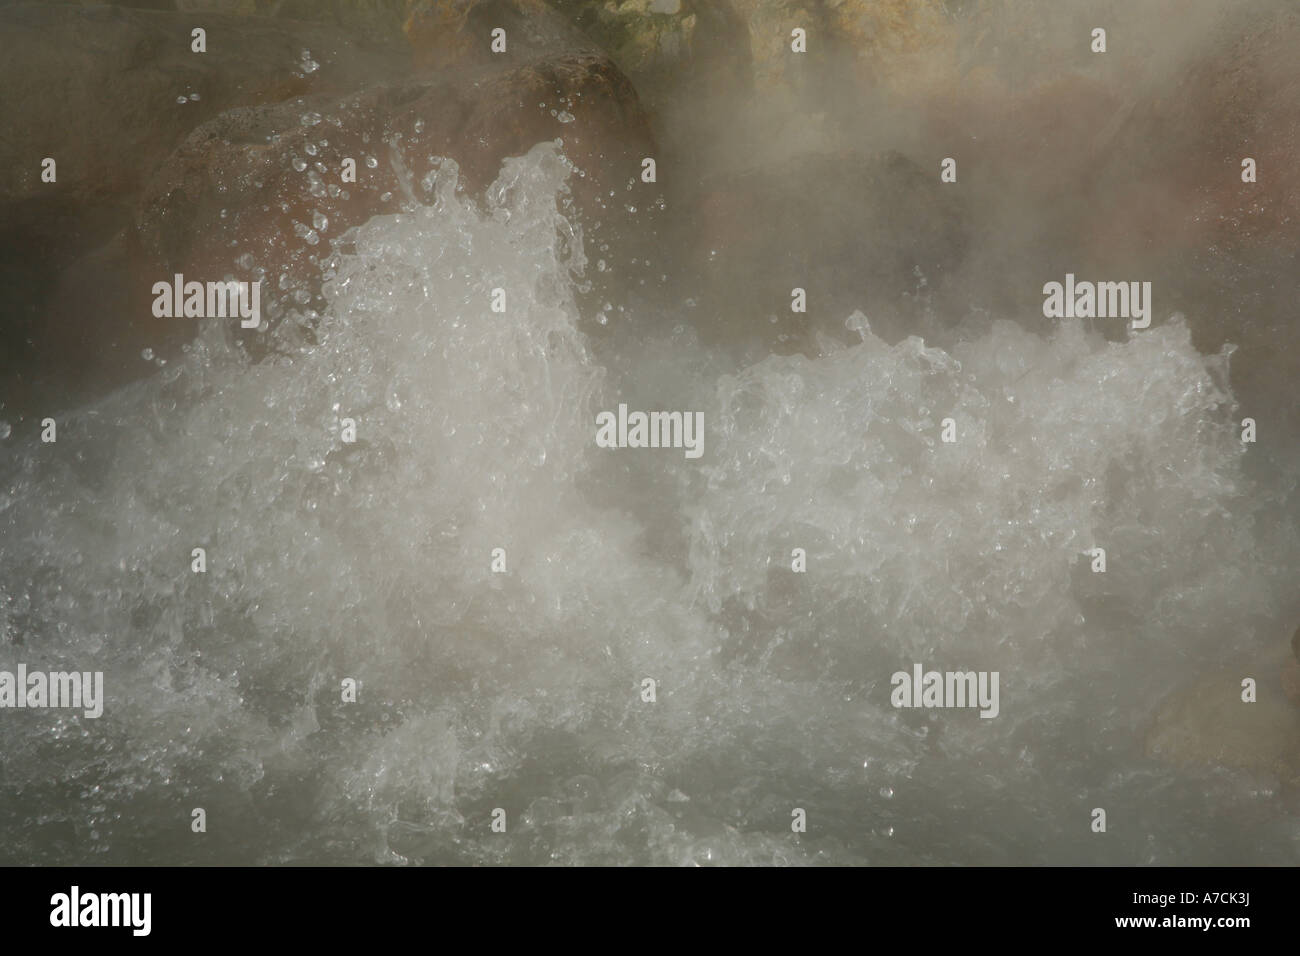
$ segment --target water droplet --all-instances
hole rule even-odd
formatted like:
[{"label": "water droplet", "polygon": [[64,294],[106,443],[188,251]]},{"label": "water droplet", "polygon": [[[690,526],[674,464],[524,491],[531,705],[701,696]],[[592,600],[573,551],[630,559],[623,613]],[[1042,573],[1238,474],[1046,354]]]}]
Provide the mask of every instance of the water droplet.
[{"label": "water droplet", "polygon": [[187,103],[187,98],[185,95],[177,96],[177,104],[183,105]]},{"label": "water droplet", "polygon": [[318,149],[316,145],[310,142],[305,144],[304,149],[308,155],[315,156],[318,154]]},{"label": "water droplet", "polygon": [[312,222],[313,228],[320,232],[326,231],[330,220],[318,210],[313,213],[313,220]]},{"label": "water droplet", "polygon": [[6,421],[0,420],[0,440],[4,440],[8,438],[12,431],[12,426]]},{"label": "water droplet", "polygon": [[148,361],[152,361],[154,357],[154,351],[150,348],[147,347],[142,350],[141,355],[142,359]]},{"label": "water droplet", "polygon": [[303,125],[308,126],[314,126],[321,122],[322,116],[318,112],[310,111],[301,115],[300,120]]},{"label": "water droplet", "polygon": [[367,156],[365,159],[365,163],[368,168],[376,168],[378,165],[378,161],[376,157],[372,156]]},{"label": "water droplet", "polygon": [[300,157],[295,156],[292,161],[292,165],[295,171],[302,172],[307,168],[307,162]]},{"label": "water droplet", "polygon": [[558,121],[562,123],[569,123],[574,121],[575,117],[567,111],[561,111],[557,117]]},{"label": "water droplet", "polygon": [[198,92],[189,94],[189,101],[196,102],[200,100],[200,95]]},{"label": "water droplet", "polygon": [[892,799],[894,795],[894,790],[890,787],[886,786],[879,789],[880,796],[886,799]]}]

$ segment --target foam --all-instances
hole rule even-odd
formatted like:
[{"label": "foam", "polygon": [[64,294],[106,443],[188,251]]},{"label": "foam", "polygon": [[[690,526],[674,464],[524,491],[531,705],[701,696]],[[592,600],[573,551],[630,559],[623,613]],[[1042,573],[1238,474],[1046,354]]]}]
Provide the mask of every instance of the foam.
[{"label": "foam", "polygon": [[[1180,320],[1110,344],[1071,321],[1033,333],[1006,321],[945,351],[911,338],[890,347],[853,315],[862,343],[735,368],[682,329],[644,337],[636,355],[602,359],[579,331],[573,288],[584,265],[581,234],[561,217],[568,166],[552,143],[508,163],[481,210],[457,193],[453,163],[438,171],[434,204],[370,220],[329,263],[315,345],[289,320],[275,330],[279,357],[252,365],[221,320],[207,321],[182,361],[61,421],[57,445],[22,445],[0,474],[0,634],[30,668],[105,670],[106,713],[90,724],[56,712],[4,716],[0,830],[10,861],[747,863],[1112,861],[1196,859],[1195,827],[1160,823],[1171,803],[1231,812],[1239,795],[1179,796],[1175,776],[1142,761],[1132,738],[1161,692],[1200,666],[1258,646],[1296,560],[1294,527],[1258,528],[1265,497],[1243,475],[1223,356],[1201,357]],[[900,714],[889,707],[889,674],[914,662],[1002,672],[1001,716]],[[622,401],[703,412],[707,441],[700,462],[595,448],[595,414]],[[1151,827],[1153,845],[1084,845],[1073,836],[1087,788],[1105,783]],[[1091,575],[1082,552],[1096,544],[1110,552],[1108,574]],[[188,834],[189,810],[207,808],[211,842]],[[793,806],[809,809],[810,833],[796,841],[788,827]],[[341,678],[359,680],[359,703],[340,703]],[[190,573],[190,548],[207,548],[208,573]],[[791,548],[807,549],[809,573],[790,573]],[[489,572],[492,548],[506,548],[509,574]],[[959,442],[940,443],[939,422],[955,417]],[[487,829],[496,806],[508,810],[507,835]],[[505,315],[487,307],[495,287],[509,290]],[[343,417],[358,421],[358,443],[340,442]],[[657,704],[638,695],[645,676],[658,680]]]}]

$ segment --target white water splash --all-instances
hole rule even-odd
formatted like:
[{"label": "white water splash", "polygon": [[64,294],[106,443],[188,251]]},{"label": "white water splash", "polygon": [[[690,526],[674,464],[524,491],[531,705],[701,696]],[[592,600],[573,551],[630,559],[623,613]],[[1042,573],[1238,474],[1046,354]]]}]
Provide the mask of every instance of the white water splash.
[{"label": "white water splash", "polygon": [[[313,345],[287,320],[274,331],[281,356],[251,365],[219,319],[206,324],[182,361],[61,421],[58,444],[13,447],[0,475],[0,665],[104,670],[108,702],[99,722],[48,710],[1,713],[0,835],[5,862],[480,862],[484,863],[1213,862],[1182,814],[1234,811],[1232,795],[1185,796],[1174,773],[1142,761],[1133,741],[1155,698],[1195,668],[1257,645],[1295,558],[1293,537],[1264,548],[1254,517],[1270,500],[1243,477],[1223,359],[1199,356],[1180,322],[1111,344],[1071,323],[1037,336],[1007,322],[946,352],[913,338],[889,347],[853,317],[862,344],[735,369],[681,332],[643,338],[634,353],[599,359],[578,328],[571,273],[584,267],[581,238],[556,212],[568,168],[552,145],[508,162],[482,210],[456,195],[454,164],[440,170],[433,206],[371,220],[327,267],[326,310]],[[1002,715],[900,713],[888,707],[889,674],[913,663],[1003,673]],[[596,449],[594,412],[617,403],[704,411],[706,457]],[[1103,787],[1140,818],[1151,842],[1086,842],[1089,789]],[[1091,575],[1081,552],[1100,543],[1113,555],[1107,575]],[[207,809],[210,840],[189,833],[190,808]],[[809,833],[790,834],[791,808],[809,809]],[[790,573],[793,547],[807,549],[808,574]],[[939,442],[939,421],[956,419],[958,443]],[[340,702],[341,680],[359,681],[358,703]],[[490,573],[491,550],[506,549],[508,574]],[[507,834],[489,831],[492,808],[507,810]],[[192,548],[206,548],[208,572],[191,573]],[[507,289],[507,313],[488,309],[493,288]],[[357,421],[358,443],[341,442],[342,419]],[[644,677],[659,682],[656,703],[640,700]]]}]

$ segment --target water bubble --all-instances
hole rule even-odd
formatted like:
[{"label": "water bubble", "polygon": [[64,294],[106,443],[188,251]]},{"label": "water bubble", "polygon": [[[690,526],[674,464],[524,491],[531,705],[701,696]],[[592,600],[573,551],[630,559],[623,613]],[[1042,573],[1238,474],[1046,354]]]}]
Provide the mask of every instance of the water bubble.
[{"label": "water bubble", "polygon": [[888,786],[880,787],[879,793],[882,798],[887,799],[892,799],[894,795],[894,792],[892,788]]},{"label": "water bubble", "polygon": [[12,431],[12,427],[9,422],[0,419],[0,440],[4,440],[8,438]]},{"label": "water bubble", "polygon": [[176,102],[181,105],[187,104],[188,100],[185,95],[180,95],[182,96],[178,96]]},{"label": "water bubble", "polygon": [[152,361],[154,357],[154,353],[151,348],[145,347],[141,353],[141,357],[146,361]]},{"label": "water bubble", "polygon": [[295,171],[301,172],[307,169],[307,162],[300,157],[295,156],[292,160],[292,165]]},{"label": "water bubble", "polygon": [[319,241],[319,236],[316,231],[302,223],[295,221],[293,226],[295,235],[303,239],[310,245],[316,245]]},{"label": "water bubble", "polygon": [[321,123],[322,117],[320,113],[314,111],[310,111],[301,115],[300,122],[306,126],[313,126]]},{"label": "water bubble", "polygon": [[558,114],[557,118],[560,123],[569,123],[575,120],[575,116],[567,111],[562,111]]},{"label": "water bubble", "polygon": [[425,129],[425,124],[423,119],[417,119],[414,124],[414,130],[417,134],[421,132]]},{"label": "water bubble", "polygon": [[189,94],[189,101],[196,102],[200,100],[200,94],[196,92]]},{"label": "water bubble", "polygon": [[312,222],[313,228],[319,232],[323,232],[327,229],[329,222],[328,218],[318,210],[313,212],[313,220]]},{"label": "water bubble", "polygon": [[315,156],[318,154],[318,149],[316,145],[310,142],[305,144],[304,149],[308,155]]}]

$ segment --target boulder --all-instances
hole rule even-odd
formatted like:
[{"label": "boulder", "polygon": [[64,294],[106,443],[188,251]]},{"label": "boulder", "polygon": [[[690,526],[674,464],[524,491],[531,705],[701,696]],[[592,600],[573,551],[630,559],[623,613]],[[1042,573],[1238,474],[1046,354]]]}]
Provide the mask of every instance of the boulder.
[{"label": "boulder", "polygon": [[[438,59],[420,25],[427,3],[404,3],[397,46],[356,39],[331,26],[242,15],[267,11],[264,4],[235,4],[227,16],[205,10],[180,13],[106,7],[0,6],[0,64],[16,107],[0,155],[16,173],[0,185],[0,273],[24,277],[1,332],[7,410],[79,401],[149,371],[141,349],[166,350],[192,333],[192,323],[152,317],[150,288],[178,272],[200,280],[269,277],[263,311],[315,287],[317,265],[341,231],[378,213],[397,211],[404,197],[422,198],[422,179],[446,156],[459,163],[462,187],[475,193],[494,180],[505,157],[523,154],[539,141],[559,138],[578,169],[571,181],[577,206],[602,216],[610,191],[637,176],[641,157],[654,154],[647,118],[629,81],[560,17],[533,0],[469,0],[461,36],[467,53],[453,62]],[[501,22],[509,32],[507,54],[491,54],[489,24]],[[57,183],[40,183],[40,159],[50,154],[58,163]],[[190,28],[206,29],[207,54],[190,52]],[[342,183],[343,158],[357,163],[357,183]]]},{"label": "boulder", "polygon": [[[46,225],[48,205],[74,206],[88,211],[102,204],[126,205],[190,130],[229,108],[282,101],[291,97],[345,92],[406,71],[410,56],[402,48],[367,45],[336,29],[321,25],[203,14],[190,15],[120,8],[24,4],[0,7],[0,73],[6,96],[6,135],[0,142],[0,164],[9,171],[0,184],[0,206],[6,231],[38,232]],[[57,182],[41,182],[42,160],[49,156],[57,161]],[[207,53],[191,52],[191,29],[205,29]]]},{"label": "boulder", "polygon": [[[1281,680],[1283,659],[1275,653],[1248,666],[1212,673],[1169,695],[1160,705],[1144,744],[1148,756],[1179,767],[1225,766],[1275,778],[1289,785],[1300,784],[1300,709],[1286,697]],[[1256,678],[1258,698],[1254,703],[1242,702],[1242,678],[1248,676]]]},{"label": "boulder", "polygon": [[[640,157],[653,154],[653,142],[633,88],[612,63],[600,54],[576,52],[540,59],[511,69],[455,69],[372,87],[345,97],[305,97],[273,106],[232,110],[197,128],[162,166],[144,191],[136,216],[141,249],[165,276],[178,272],[217,279],[227,274],[249,280],[255,267],[265,269],[281,288],[311,280],[338,234],[378,214],[398,212],[403,202],[430,200],[426,178],[447,158],[459,164],[461,187],[476,194],[495,179],[505,158],[525,153],[539,141],[559,139],[577,171],[571,182],[578,206],[600,216],[608,192],[638,175]],[[347,159],[355,160],[357,182],[345,182],[341,174]]]}]

